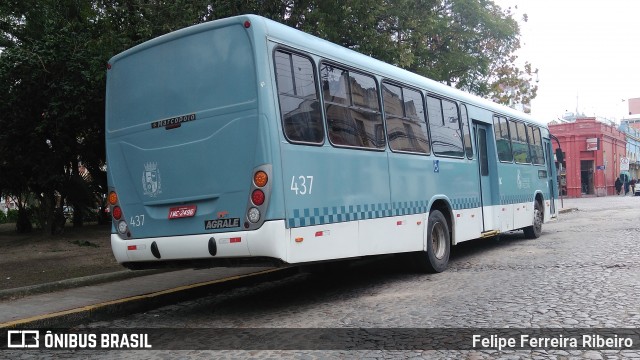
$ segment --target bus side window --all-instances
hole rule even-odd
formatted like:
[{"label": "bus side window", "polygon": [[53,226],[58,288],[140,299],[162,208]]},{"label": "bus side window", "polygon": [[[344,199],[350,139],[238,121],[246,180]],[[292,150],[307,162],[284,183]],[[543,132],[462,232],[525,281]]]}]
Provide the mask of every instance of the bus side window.
[{"label": "bus side window", "polygon": [[384,136],[380,137],[380,126],[382,126],[382,117],[379,106],[377,85],[375,79],[371,76],[343,69],[330,64],[322,63],[321,76],[325,110],[329,132],[329,138],[332,144],[365,148],[384,149],[385,145]]},{"label": "bus side window", "polygon": [[321,144],[324,139],[324,128],[321,114],[313,65],[310,59],[296,54],[276,50],[275,57],[275,66],[280,108],[285,136],[292,142],[299,142]]},{"label": "bus side window", "polygon": [[526,123],[520,122],[510,121],[513,126],[512,141],[514,158],[517,163],[531,163],[531,159],[528,145],[526,127],[527,129]]},{"label": "bus side window", "polygon": [[403,151],[427,154],[430,152],[426,122],[424,116],[424,108],[422,94],[417,91],[390,84],[383,82],[382,87],[386,122],[390,148],[395,151]]},{"label": "bus side window", "polygon": [[458,113],[457,104],[451,101],[440,99],[428,96],[427,103],[430,133],[431,133],[432,145],[434,154],[447,156],[464,157],[464,152],[462,138],[460,135],[461,130]]},{"label": "bus side window", "polygon": [[494,130],[495,134],[496,146],[497,151],[499,160],[503,162],[513,162],[513,156],[511,148],[511,143],[509,135],[508,123],[506,118],[502,117],[494,116]]},{"label": "bus side window", "polygon": [[465,104],[460,105],[461,116],[462,126],[462,132],[464,139],[465,152],[468,159],[473,159],[473,150],[471,138],[467,108]]},{"label": "bus side window", "polygon": [[545,160],[544,156],[542,143],[541,139],[540,130],[538,127],[531,125],[527,126],[528,133],[529,145],[531,153],[532,159],[533,164],[540,165],[545,165]]}]

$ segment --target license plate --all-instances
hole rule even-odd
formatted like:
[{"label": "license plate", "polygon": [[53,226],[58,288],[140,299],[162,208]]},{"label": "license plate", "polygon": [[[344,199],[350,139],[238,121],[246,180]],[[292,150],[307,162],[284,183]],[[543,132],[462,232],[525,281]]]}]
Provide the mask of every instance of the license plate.
[{"label": "license plate", "polygon": [[189,217],[193,217],[195,214],[197,209],[196,205],[187,205],[189,206],[185,206],[173,207],[169,209],[169,213],[168,218],[171,219],[184,218]]}]

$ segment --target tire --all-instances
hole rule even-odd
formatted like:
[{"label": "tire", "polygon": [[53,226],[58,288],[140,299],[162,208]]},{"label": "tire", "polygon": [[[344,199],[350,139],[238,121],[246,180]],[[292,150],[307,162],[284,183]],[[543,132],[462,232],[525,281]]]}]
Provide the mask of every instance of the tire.
[{"label": "tire", "polygon": [[438,210],[433,210],[429,215],[426,231],[426,251],[421,251],[415,254],[416,266],[418,271],[422,272],[433,273],[443,272],[447,267],[450,254],[450,234],[445,216]]},{"label": "tire", "polygon": [[541,204],[537,201],[535,202],[534,211],[533,224],[530,226],[523,229],[525,238],[530,239],[535,239],[540,237],[542,232],[543,212]]}]

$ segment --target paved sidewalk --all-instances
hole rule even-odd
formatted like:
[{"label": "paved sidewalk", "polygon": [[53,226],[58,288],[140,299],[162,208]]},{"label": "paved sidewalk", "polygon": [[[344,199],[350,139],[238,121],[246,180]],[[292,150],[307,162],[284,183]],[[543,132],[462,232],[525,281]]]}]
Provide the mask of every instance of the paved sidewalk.
[{"label": "paved sidewalk", "polygon": [[124,280],[64,290],[45,294],[33,295],[11,300],[0,301],[0,328],[28,327],[69,326],[87,320],[95,320],[109,315],[130,313],[134,311],[141,311],[175,302],[198,293],[218,291],[235,286],[240,286],[275,276],[282,276],[282,273],[294,271],[290,268],[246,267],[242,268],[216,268],[196,270],[190,269],[147,275]]},{"label": "paved sidewalk", "polygon": [[556,203],[559,210],[561,211],[569,209],[588,210],[599,209],[603,207],[603,205],[615,205],[620,207],[620,208],[640,206],[640,196],[625,195],[611,195],[602,197],[592,196],[587,196],[579,198],[569,198],[559,199]]}]

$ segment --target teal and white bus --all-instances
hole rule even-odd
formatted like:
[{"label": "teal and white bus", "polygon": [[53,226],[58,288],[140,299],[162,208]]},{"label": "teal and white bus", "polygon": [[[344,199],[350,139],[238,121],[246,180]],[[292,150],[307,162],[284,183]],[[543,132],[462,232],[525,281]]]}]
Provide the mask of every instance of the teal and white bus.
[{"label": "teal and white bus", "polygon": [[113,57],[107,66],[106,135],[110,211],[113,217],[111,244],[117,261],[134,270],[168,265],[195,266],[262,261],[296,264],[396,253],[410,253],[423,270],[439,272],[447,268],[451,246],[468,240],[493,236],[521,228],[528,239],[540,237],[543,223],[557,219],[557,179],[548,127],[524,114],[463,92],[259,16],[246,15],[200,24],[153,39]]}]

